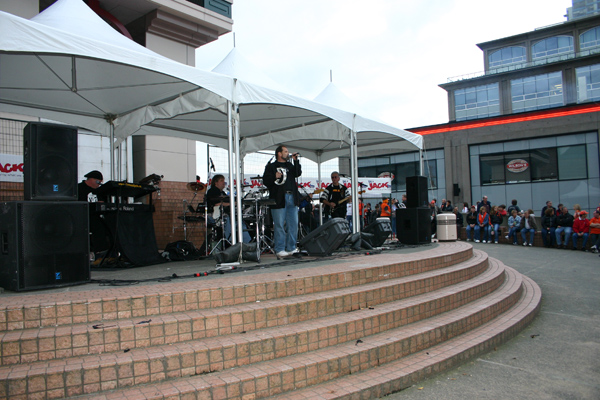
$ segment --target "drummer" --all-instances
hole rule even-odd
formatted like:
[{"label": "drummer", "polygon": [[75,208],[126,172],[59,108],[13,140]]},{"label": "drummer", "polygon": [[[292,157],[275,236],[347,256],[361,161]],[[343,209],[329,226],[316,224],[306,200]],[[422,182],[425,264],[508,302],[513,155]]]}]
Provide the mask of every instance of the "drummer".
[{"label": "drummer", "polygon": [[[218,174],[213,177],[210,189],[208,189],[206,195],[208,210],[208,222],[214,224],[216,219],[217,220],[222,217],[224,238],[231,243],[231,223],[230,219],[231,215],[229,197],[223,190],[226,184],[225,179],[223,175]],[[249,243],[251,239],[247,229],[243,229],[243,243]]]}]

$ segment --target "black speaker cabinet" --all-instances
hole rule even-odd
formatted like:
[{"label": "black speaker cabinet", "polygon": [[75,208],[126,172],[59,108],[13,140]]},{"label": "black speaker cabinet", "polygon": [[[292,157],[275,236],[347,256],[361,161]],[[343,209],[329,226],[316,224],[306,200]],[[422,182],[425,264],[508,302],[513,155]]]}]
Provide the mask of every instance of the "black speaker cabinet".
[{"label": "black speaker cabinet", "polygon": [[412,208],[428,206],[428,201],[427,178],[424,176],[413,176],[411,177],[406,177],[406,190],[407,202],[406,204],[407,208]]},{"label": "black speaker cabinet", "polygon": [[392,231],[391,222],[389,218],[377,218],[376,220],[364,228],[362,232],[367,233],[373,234],[373,238],[368,239],[370,245],[374,247],[378,247],[382,246],[387,238],[388,238]]},{"label": "black speaker cabinet", "polygon": [[299,242],[299,246],[307,251],[310,256],[325,256],[330,255],[342,245],[346,239],[351,233],[349,225],[347,220],[343,218],[334,218],[319,227],[306,236]]},{"label": "black speaker cabinet", "polygon": [[28,123],[24,129],[23,145],[24,149],[24,200],[76,201],[78,199],[77,192],[77,129],[69,126],[41,123]]},{"label": "black speaker cabinet", "polygon": [[429,207],[420,207],[416,208],[396,209],[396,229],[398,240],[404,244],[418,244],[431,243],[431,213]]},{"label": "black speaker cabinet", "polygon": [[17,291],[51,288],[89,282],[90,278],[89,251],[88,202],[61,202],[21,201],[0,203],[0,286],[8,290]]}]

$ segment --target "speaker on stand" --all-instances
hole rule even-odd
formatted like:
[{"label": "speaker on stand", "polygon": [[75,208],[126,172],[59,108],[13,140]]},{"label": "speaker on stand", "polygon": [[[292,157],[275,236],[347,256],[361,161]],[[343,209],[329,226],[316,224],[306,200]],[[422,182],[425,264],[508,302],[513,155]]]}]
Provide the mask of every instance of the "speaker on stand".
[{"label": "speaker on stand", "polygon": [[0,203],[0,286],[13,291],[33,290],[79,284],[89,282],[90,278],[88,224],[88,203],[82,202],[15,201]]},{"label": "speaker on stand", "polygon": [[23,131],[24,169],[24,200],[76,201],[78,199],[77,192],[77,128],[68,126],[44,123],[28,123]]},{"label": "speaker on stand", "polygon": [[406,184],[407,208],[411,208],[422,207],[428,206],[428,198],[427,181],[427,177],[423,176],[413,176],[411,177],[406,177]]}]

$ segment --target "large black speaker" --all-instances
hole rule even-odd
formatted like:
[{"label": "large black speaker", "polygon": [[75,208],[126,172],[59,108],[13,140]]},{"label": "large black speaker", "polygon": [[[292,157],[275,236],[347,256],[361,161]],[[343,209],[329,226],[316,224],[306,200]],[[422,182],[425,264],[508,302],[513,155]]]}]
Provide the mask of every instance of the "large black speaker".
[{"label": "large black speaker", "polygon": [[351,233],[348,221],[343,218],[334,218],[319,227],[306,236],[299,242],[299,246],[307,251],[310,256],[325,256],[329,255],[340,247]]},{"label": "large black speaker", "polygon": [[42,202],[23,201],[0,203],[0,287],[15,291],[40,289],[71,285],[89,282],[90,278],[89,251],[88,202]]},{"label": "large black speaker", "polygon": [[406,204],[407,208],[412,208],[428,206],[427,178],[424,176],[414,176],[410,177],[406,177],[406,192],[407,200]]},{"label": "large black speaker", "polygon": [[416,208],[404,208],[396,210],[396,230],[399,241],[404,244],[422,244],[431,242],[431,212],[429,207],[420,207]]},{"label": "large black speaker", "polygon": [[24,194],[25,200],[47,200],[54,201],[59,200],[74,201],[78,200],[77,191],[77,129],[69,126],[41,123],[28,123],[24,129],[23,145],[24,149]]},{"label": "large black speaker", "polygon": [[389,218],[377,218],[376,220],[364,228],[362,232],[367,233],[373,234],[373,238],[367,239],[367,240],[371,246],[376,247],[382,246],[386,240],[392,232],[391,222]]}]

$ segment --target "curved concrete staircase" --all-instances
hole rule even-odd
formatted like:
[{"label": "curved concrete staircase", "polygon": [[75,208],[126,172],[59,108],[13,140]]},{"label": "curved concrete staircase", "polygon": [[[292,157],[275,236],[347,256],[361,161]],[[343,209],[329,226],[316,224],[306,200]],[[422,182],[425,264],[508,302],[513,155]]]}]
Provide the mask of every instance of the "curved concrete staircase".
[{"label": "curved concrete staircase", "polygon": [[350,399],[377,398],[402,389],[433,374],[455,366],[512,338],[534,318],[540,306],[541,292],[536,283],[463,242],[440,244],[411,253],[392,251],[378,255],[345,257],[328,265],[254,274],[237,273],[209,279],[135,287],[1,298],[0,399],[52,399],[57,398],[130,399]]}]

